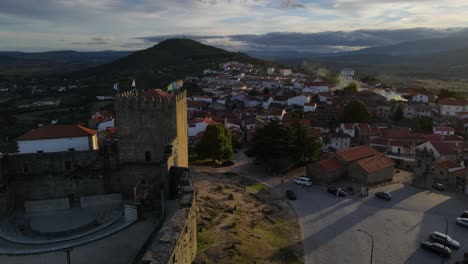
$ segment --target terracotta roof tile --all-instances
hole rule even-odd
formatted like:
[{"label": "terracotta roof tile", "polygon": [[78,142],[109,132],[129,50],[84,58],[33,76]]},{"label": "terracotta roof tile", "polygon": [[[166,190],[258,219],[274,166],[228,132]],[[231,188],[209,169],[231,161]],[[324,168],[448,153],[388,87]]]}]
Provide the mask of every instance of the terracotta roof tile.
[{"label": "terracotta roof tile", "polygon": [[395,165],[394,161],[383,154],[378,154],[380,155],[373,156],[360,160],[356,161],[358,162],[356,163],[368,173],[372,173],[381,170]]},{"label": "terracotta roof tile", "polygon": [[84,137],[91,136],[97,133],[97,131],[92,129],[77,125],[52,125],[48,126],[44,126],[34,129],[19,137],[18,140],[35,140],[48,139],[61,138]]},{"label": "terracotta roof tile", "polygon": [[336,154],[339,158],[347,162],[355,161],[361,159],[380,154],[380,152],[369,146],[360,146],[352,148],[351,148],[344,150],[338,151]]},{"label": "terracotta roof tile", "polygon": [[328,159],[323,159],[319,161],[319,164],[328,172],[332,172],[342,168],[344,166],[335,158],[330,158]]}]

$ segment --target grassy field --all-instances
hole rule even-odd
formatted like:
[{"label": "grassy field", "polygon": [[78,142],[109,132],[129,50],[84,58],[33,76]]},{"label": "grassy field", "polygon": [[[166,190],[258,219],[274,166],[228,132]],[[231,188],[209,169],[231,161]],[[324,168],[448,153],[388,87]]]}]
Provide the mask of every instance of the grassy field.
[{"label": "grassy field", "polygon": [[262,184],[249,182],[244,190],[240,177],[234,174],[219,174],[195,173],[194,179],[197,192],[197,204],[199,208],[198,223],[198,247],[196,263],[288,263],[292,264],[303,263],[303,247],[301,241],[300,228],[289,207],[282,197],[277,196]]}]

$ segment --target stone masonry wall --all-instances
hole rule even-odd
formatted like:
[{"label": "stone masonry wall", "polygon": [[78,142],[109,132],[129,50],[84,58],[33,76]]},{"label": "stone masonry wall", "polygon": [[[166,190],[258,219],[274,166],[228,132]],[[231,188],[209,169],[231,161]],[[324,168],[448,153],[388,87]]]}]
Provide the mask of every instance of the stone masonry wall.
[{"label": "stone masonry wall", "polygon": [[197,247],[197,235],[196,212],[197,209],[194,198],[193,186],[190,192],[185,192],[180,199],[180,206],[166,221],[150,245],[139,263],[144,264],[190,264],[195,260]]}]

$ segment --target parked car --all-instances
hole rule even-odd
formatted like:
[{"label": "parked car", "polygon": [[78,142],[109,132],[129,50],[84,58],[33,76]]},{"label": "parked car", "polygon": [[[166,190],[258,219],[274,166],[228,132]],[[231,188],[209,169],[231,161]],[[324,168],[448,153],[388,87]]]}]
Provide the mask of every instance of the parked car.
[{"label": "parked car", "polygon": [[297,177],[299,178],[294,179],[294,183],[301,185],[307,186],[311,186],[312,184],[312,182],[310,178],[303,176],[301,177]]},{"label": "parked car", "polygon": [[291,190],[287,190],[286,192],[286,196],[287,196],[289,200],[295,200],[297,199],[295,193]]},{"label": "parked car", "polygon": [[232,160],[226,160],[222,162],[221,165],[223,167],[232,166],[236,163]]},{"label": "parked car", "polygon": [[451,238],[451,237],[440,232],[435,231],[430,234],[429,237],[431,240],[431,241],[439,243],[446,246],[454,249],[458,249],[460,247],[460,243],[457,241]]},{"label": "parked car", "polygon": [[437,190],[442,191],[444,191],[445,190],[445,186],[443,184],[439,183],[434,183],[432,187]]},{"label": "parked car", "polygon": [[375,197],[385,200],[389,201],[389,199],[390,201],[392,197],[390,193],[386,192],[377,192],[376,194],[375,192]]},{"label": "parked car", "polygon": [[331,186],[333,187],[327,187],[327,192],[336,196],[343,197],[347,196],[347,193],[340,188],[336,187]]},{"label": "parked car", "polygon": [[468,218],[465,218],[460,217],[456,218],[456,223],[459,225],[466,227],[468,227]]},{"label": "parked car", "polygon": [[428,250],[441,256],[449,258],[450,257],[452,252],[451,251],[449,248],[439,243],[431,242],[429,242],[425,241],[427,242],[422,242],[421,245],[422,248]]},{"label": "parked car", "polygon": [[464,211],[460,216],[460,218],[468,218],[468,211]]}]

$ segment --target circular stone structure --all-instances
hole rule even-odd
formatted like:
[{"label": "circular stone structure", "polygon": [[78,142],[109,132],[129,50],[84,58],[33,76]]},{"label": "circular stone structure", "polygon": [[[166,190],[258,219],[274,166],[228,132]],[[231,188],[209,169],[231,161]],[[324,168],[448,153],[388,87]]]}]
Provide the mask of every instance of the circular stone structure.
[{"label": "circular stone structure", "polygon": [[32,231],[39,234],[51,237],[54,237],[70,235],[83,231],[94,226],[98,225],[98,223],[92,215],[88,212],[84,210],[74,210],[72,211],[59,212],[52,214],[45,214],[35,215],[30,217],[30,226]]}]

